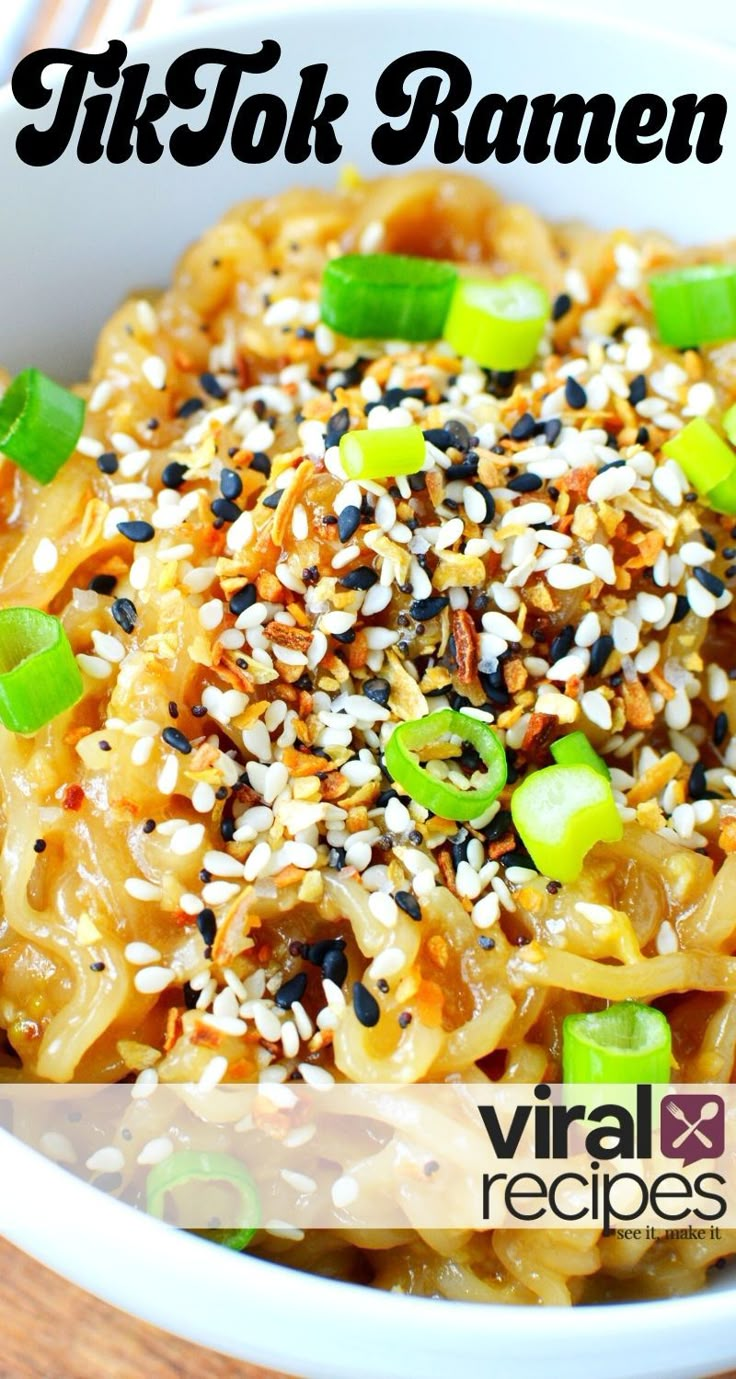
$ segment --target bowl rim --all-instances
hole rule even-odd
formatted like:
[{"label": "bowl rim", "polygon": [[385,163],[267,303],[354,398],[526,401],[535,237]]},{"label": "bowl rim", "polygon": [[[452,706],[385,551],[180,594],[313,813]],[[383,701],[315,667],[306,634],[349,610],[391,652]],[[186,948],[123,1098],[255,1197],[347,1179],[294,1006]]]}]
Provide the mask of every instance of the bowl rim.
[{"label": "bowl rim", "polygon": [[[393,1323],[424,1332],[426,1345],[440,1346],[449,1316],[447,1300],[394,1294],[300,1272],[244,1255],[234,1260],[231,1253],[192,1236],[185,1236],[89,1187],[0,1128],[0,1153],[9,1170],[0,1175],[0,1229],[13,1243],[88,1290],[194,1342],[219,1348],[194,1309],[181,1306],[195,1280],[207,1272],[207,1293],[219,1288],[224,1296],[248,1289],[250,1309],[269,1308],[275,1274],[288,1278],[290,1328],[266,1344],[249,1347],[268,1363],[292,1362],[296,1344],[288,1340],[292,1322],[315,1317],[338,1282],[344,1311],[359,1316],[364,1330]],[[572,1314],[576,1341],[589,1344],[625,1331],[628,1343],[687,1348],[695,1339],[699,1358],[708,1350],[713,1365],[736,1363],[736,1332],[728,1347],[724,1335],[733,1316],[735,1283],[724,1290],[681,1297],[574,1309],[557,1306],[453,1303],[453,1332],[463,1334],[463,1351],[483,1353],[489,1341],[513,1354],[514,1340],[523,1328],[525,1349],[535,1343],[541,1359],[550,1346],[570,1342]],[[585,29],[626,35],[634,41],[653,41],[736,71],[736,47],[723,47],[696,34],[667,32],[656,24],[609,14],[575,12],[564,5],[552,10],[544,0],[459,0],[457,10],[486,16],[539,21],[552,28]],[[177,21],[175,46],[182,48],[199,35],[208,39],[241,26],[245,34],[284,20],[300,20],[307,10],[298,0],[269,0],[266,23],[249,7],[189,15]],[[317,20],[398,11],[446,13],[446,0],[361,0],[347,12],[343,0],[310,0],[309,12]],[[72,1265],[75,1252],[65,1242],[76,1227],[78,1236],[101,1243],[114,1240],[117,1253],[130,1256],[131,1274],[122,1273],[115,1287],[103,1286],[93,1260]],[[136,1273],[132,1262],[143,1254],[165,1273],[169,1293],[173,1281],[177,1306],[164,1306],[145,1285],[146,1270]],[[169,29],[126,35],[130,59],[173,43]],[[0,88],[0,120],[7,119],[16,108],[9,83]],[[236,1328],[221,1348],[237,1355]],[[35,1219],[46,1211],[55,1230]]]}]

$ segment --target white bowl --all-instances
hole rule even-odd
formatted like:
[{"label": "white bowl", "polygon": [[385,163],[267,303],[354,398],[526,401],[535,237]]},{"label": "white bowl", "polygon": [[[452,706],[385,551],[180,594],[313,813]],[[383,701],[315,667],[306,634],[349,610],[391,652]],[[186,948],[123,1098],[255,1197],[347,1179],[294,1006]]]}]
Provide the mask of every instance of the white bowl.
[{"label": "white bowl", "polygon": [[[0,1227],[14,1243],[77,1283],[161,1327],[223,1352],[317,1379],[444,1379],[455,1370],[509,1379],[622,1379],[698,1379],[736,1365],[736,1276],[727,1270],[705,1294],[680,1300],[577,1310],[491,1307],[406,1298],[301,1275],[181,1236],[85,1186],[0,1131]],[[487,90],[527,93],[610,90],[619,102],[636,92],[654,90],[669,99],[682,92],[733,91],[736,54],[696,40],[551,12],[526,3],[425,0],[419,11],[406,0],[379,0],[353,9],[339,0],[270,4],[265,18],[254,9],[184,22],[175,34],[135,40],[134,53],[152,62],[152,77],[160,81],[173,55],[204,44],[254,50],[266,36],[278,38],[284,52],[271,87],[291,101],[300,68],[310,62],[328,62],[330,89],[345,90],[351,106],[340,124],[346,160],[371,172],[370,134],[380,119],[373,104],[376,78],[391,59],[418,48],[447,48],[469,63],[477,97]],[[16,131],[32,118],[0,92],[0,146],[3,150],[4,210],[0,222],[0,360],[12,369],[35,363],[60,376],[83,375],[97,329],[128,289],[166,281],[178,252],[235,199],[276,191],[293,182],[331,183],[337,170],[312,163],[294,168],[281,159],[251,170],[225,153],[196,171],[172,163],[80,166],[73,151],[45,170],[27,167],[12,152]],[[727,137],[724,155],[715,165],[653,163],[634,168],[613,157],[599,166],[518,163],[485,171],[503,191],[557,217],[581,216],[601,225],[657,226],[684,240],[704,241],[736,232],[736,141]]]}]

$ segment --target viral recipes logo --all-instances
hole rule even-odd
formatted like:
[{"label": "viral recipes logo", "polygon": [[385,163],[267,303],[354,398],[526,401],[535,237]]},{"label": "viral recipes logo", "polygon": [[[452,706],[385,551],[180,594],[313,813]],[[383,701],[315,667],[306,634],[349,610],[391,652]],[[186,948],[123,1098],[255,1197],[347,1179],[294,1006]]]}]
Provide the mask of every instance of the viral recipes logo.
[{"label": "viral recipes logo", "polygon": [[726,1179],[720,1171],[688,1171],[702,1161],[717,1160],[722,1169],[726,1146],[726,1110],[724,1098],[709,1090],[693,1094],[645,1085],[617,1090],[618,1100],[600,1103],[600,1088],[592,1101],[589,1096],[597,1089],[573,1089],[587,1100],[568,1105],[564,1099],[552,1101],[553,1088],[544,1083],[534,1088],[534,1104],[519,1104],[505,1119],[494,1104],[477,1106],[499,1170],[483,1175],[483,1218],[496,1221],[502,1209],[510,1222],[573,1225],[601,1224],[605,1230],[646,1219],[664,1228],[689,1219],[711,1226],[723,1220],[727,1210]]},{"label": "viral recipes logo", "polygon": [[[325,62],[304,66],[288,102],[259,79],[277,70],[283,53],[276,40],[264,40],[256,53],[204,47],[182,54],[170,64],[161,90],[152,89],[148,63],[127,63],[128,49],[122,40],[112,40],[104,52],[95,54],[57,48],[33,51],[18,64],[12,79],[13,98],[22,109],[47,112],[21,129],[15,145],[20,159],[33,167],[48,166],[71,149],[81,162],[122,164],[134,157],[144,164],[156,163],[167,151],[176,163],[192,168],[210,162],[226,145],[243,164],[262,165],[282,154],[288,164],[334,164],[343,152],[339,126],[349,107],[349,96],[331,88],[330,72]],[[708,165],[720,159],[728,102],[723,94],[682,93],[669,102],[654,92],[641,92],[620,103],[604,91],[586,98],[579,93],[503,94],[478,88],[468,65],[449,51],[429,49],[407,53],[393,60],[378,77],[375,89],[376,113],[384,118],[374,128],[371,140],[372,155],[385,166],[400,167],[424,153],[443,165],[527,162],[535,166],[551,159],[560,164],[605,162],[613,153],[628,164],[643,165],[661,157],[674,166],[692,159]],[[194,123],[176,123],[175,111],[195,112]]]}]

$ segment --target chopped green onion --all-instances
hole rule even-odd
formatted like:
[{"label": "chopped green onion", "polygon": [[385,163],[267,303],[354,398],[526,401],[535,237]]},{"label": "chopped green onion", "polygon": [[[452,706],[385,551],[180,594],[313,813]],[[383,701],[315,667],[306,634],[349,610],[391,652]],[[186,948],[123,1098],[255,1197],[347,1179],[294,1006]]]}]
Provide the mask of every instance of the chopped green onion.
[{"label": "chopped green onion", "polygon": [[736,482],[733,482],[736,468],[736,453],[701,416],[691,421],[679,432],[667,440],[662,447],[663,454],[676,461],[695,490],[702,496],[706,496],[710,504],[719,512],[736,513]]},{"label": "chopped green onion", "polygon": [[85,402],[35,368],[30,368],[19,374],[10,385],[0,401],[0,450],[40,483],[47,484],[73,452],[81,435],[85,413]]},{"label": "chopped green onion", "polygon": [[426,455],[426,445],[422,429],[417,425],[346,432],[340,439],[339,448],[341,464],[346,474],[352,479],[381,479],[417,473],[423,468]]},{"label": "chopped green onion", "polygon": [[555,762],[560,765],[588,765],[610,781],[610,772],[606,763],[595,750],[584,733],[580,731],[575,731],[559,739],[551,744],[550,751]]},{"label": "chopped green onion", "polygon": [[728,440],[736,446],[736,403],[727,410],[722,419],[723,427]]},{"label": "chopped green onion", "polygon": [[444,338],[459,355],[470,357],[482,367],[500,371],[511,371],[526,367],[533,360],[550,312],[550,304],[546,293],[537,283],[522,274],[494,280],[461,277],[457,283],[444,328]]},{"label": "chopped green onion", "polygon": [[514,825],[535,864],[544,874],[563,882],[573,881],[580,874],[586,853],[599,841],[613,842],[621,840],[623,828],[609,782],[588,764],[548,766],[531,774],[516,788],[511,800],[511,811]]},{"label": "chopped green onion", "polygon": [[714,341],[732,339],[736,336],[736,264],[699,264],[654,274],[648,281],[659,336],[663,343],[682,349]]},{"label": "chopped green onion", "polygon": [[[494,802],[506,783],[507,771],[505,751],[496,733],[486,722],[447,708],[434,713],[425,718],[402,723],[395,728],[385,747],[385,762],[387,771],[408,793],[413,799],[439,817],[455,821],[466,821],[479,817]],[[482,786],[465,789],[431,775],[418,759],[421,749],[453,734],[474,747],[487,769],[485,782]]]},{"label": "chopped green onion", "polygon": [[165,1196],[191,1184],[220,1182],[235,1189],[239,1200],[236,1214],[238,1218],[245,1218],[245,1223],[229,1228],[200,1229],[196,1233],[235,1250],[243,1250],[252,1240],[260,1222],[260,1209],[257,1189],[250,1174],[237,1158],[223,1153],[192,1151],[181,1151],[170,1155],[152,1168],[148,1175],[146,1185],[147,1213],[165,1220]]},{"label": "chopped green onion", "polygon": [[595,1013],[568,1015],[563,1022],[563,1080],[568,1083],[653,1084],[670,1082],[672,1032],[666,1018],[657,1008],[626,1000]]},{"label": "chopped green onion", "polygon": [[58,618],[34,608],[21,607],[0,610],[0,720],[8,730],[19,733],[33,733],[78,701],[83,692],[83,679],[66,634]]},{"label": "chopped green onion", "polygon": [[426,341],[437,339],[442,332],[457,274],[451,265],[437,260],[394,254],[351,254],[331,260],[325,268],[322,281],[321,316],[324,322],[338,332],[351,338]]}]

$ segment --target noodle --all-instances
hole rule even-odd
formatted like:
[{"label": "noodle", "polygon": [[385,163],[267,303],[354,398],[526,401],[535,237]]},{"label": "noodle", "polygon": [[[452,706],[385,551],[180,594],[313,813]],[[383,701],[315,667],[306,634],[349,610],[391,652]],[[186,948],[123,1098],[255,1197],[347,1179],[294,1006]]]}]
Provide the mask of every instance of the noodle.
[{"label": "noodle", "polygon": [[[53,482],[44,488],[6,461],[0,465],[0,588],[4,605],[34,604],[60,616],[86,678],[82,701],[27,740],[2,731],[0,770],[3,821],[0,944],[0,1077],[113,1082],[155,1066],[160,1081],[198,1080],[216,1054],[226,1060],[228,1081],[253,1081],[268,1068],[287,1079],[306,1061],[354,1082],[559,1079],[562,1019],[606,1000],[665,1001],[681,1080],[729,1082],[736,1071],[736,924],[731,896],[735,869],[733,618],[730,596],[674,619],[675,600],[690,576],[679,550],[706,528],[708,570],[723,573],[727,521],[684,497],[660,447],[689,414],[731,401],[736,387],[734,346],[675,355],[652,340],[644,273],[683,257],[663,238],[550,226],[526,206],[506,205],[481,182],[434,171],[242,203],[184,255],[168,291],[127,301],[102,330],[89,383],[84,440]],[[562,1304],[689,1292],[736,1243],[608,1240],[595,1231],[406,1232],[310,1233],[303,1242],[258,1234],[255,1250],[298,1267],[401,1291],[490,1302]],[[580,879],[561,888],[529,867],[505,818],[510,788],[483,821],[457,828],[391,788],[381,763],[386,727],[458,702],[465,706],[493,720],[519,772],[544,762],[550,733],[581,726],[608,762],[626,836],[590,852]],[[485,373],[444,346],[347,341],[319,322],[320,276],[328,256],[379,250],[452,258],[485,273],[531,273],[562,303],[533,369],[515,377]],[[343,539],[346,482],[336,465],[336,417],[343,427],[417,422],[450,439],[425,468],[426,484],[352,485],[357,524]],[[425,620],[406,611],[441,566],[449,597]],[[330,941],[350,977],[322,984],[309,946]],[[363,981],[379,1000],[381,1019],[367,1027],[344,992]],[[223,468],[238,474],[237,513],[214,519]],[[308,994],[285,1010],[272,1000],[283,981],[308,970]],[[430,769],[464,784],[476,765],[438,753]],[[619,622],[605,675],[588,671],[593,647]],[[368,563],[378,578],[365,594],[340,585],[346,570]],[[495,494],[495,519],[479,522],[465,483]],[[509,643],[481,621],[493,609],[516,621],[519,640]],[[478,672],[458,678],[461,633],[474,637]],[[613,553],[614,578],[581,562],[593,544]],[[154,539],[137,546],[118,529],[130,520],[152,523]],[[537,469],[529,471],[531,437],[510,434],[527,414],[536,423]],[[584,407],[571,407],[565,385],[569,368],[588,388]],[[568,558],[584,578],[565,587],[546,578]],[[525,504],[547,503],[551,526],[523,521]],[[119,598],[134,604],[135,624],[126,630],[114,613]],[[648,407],[630,401],[635,376],[646,375]],[[421,922],[393,899],[398,892],[421,902]],[[601,472],[615,475],[598,501],[587,490]],[[52,569],[36,558],[41,538],[53,541]],[[725,742],[712,736],[717,714],[729,718]],[[107,473],[94,462],[112,452],[118,464]],[[540,480],[509,488],[522,471]],[[635,478],[617,487],[621,464]]]}]

